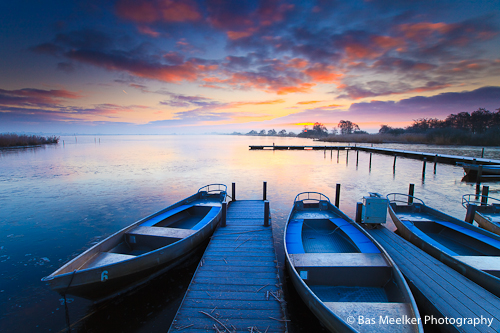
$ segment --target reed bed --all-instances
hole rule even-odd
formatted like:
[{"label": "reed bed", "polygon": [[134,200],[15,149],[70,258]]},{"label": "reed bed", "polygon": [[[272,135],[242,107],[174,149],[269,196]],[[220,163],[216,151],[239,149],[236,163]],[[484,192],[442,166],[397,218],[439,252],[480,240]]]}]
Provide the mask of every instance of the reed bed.
[{"label": "reed bed", "polygon": [[0,147],[19,147],[34,146],[48,144],[55,144],[59,142],[59,137],[55,136],[49,136],[45,137],[36,135],[20,135],[12,133],[5,133],[0,135]]}]

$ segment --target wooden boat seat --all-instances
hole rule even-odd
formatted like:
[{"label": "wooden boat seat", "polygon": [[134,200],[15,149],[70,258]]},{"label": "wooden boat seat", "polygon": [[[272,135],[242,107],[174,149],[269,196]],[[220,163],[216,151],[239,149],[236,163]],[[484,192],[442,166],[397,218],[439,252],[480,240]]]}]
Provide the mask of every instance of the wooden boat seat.
[{"label": "wooden boat seat", "polygon": [[477,269],[485,271],[500,271],[500,256],[455,256],[455,258]]},{"label": "wooden boat seat", "polygon": [[191,230],[198,230],[205,226],[208,223],[217,216],[217,215],[221,209],[221,207],[212,207],[202,220],[192,227]]},{"label": "wooden boat seat", "polygon": [[108,265],[126,260],[136,257],[134,255],[130,255],[114,253],[106,252],[101,252],[95,256],[92,261],[80,269],[85,269],[99,267]]},{"label": "wooden boat seat", "polygon": [[[400,303],[390,302],[386,303],[370,302],[324,302],[325,306],[334,312],[338,316],[343,319],[352,316],[356,319],[352,326],[356,331],[363,332],[415,332],[415,325],[407,325],[402,318],[405,314],[409,319],[414,315],[409,303]],[[374,318],[374,322],[369,324],[365,323],[360,323],[357,319],[361,316],[365,319]],[[415,323],[417,323],[419,318],[415,318]]]},{"label": "wooden boat seat", "polygon": [[381,253],[302,253],[298,254],[290,254],[290,259],[294,267],[298,268],[301,267],[390,267]]},{"label": "wooden boat seat", "polygon": [[379,249],[376,246],[371,240],[353,225],[347,221],[341,218],[329,219],[336,225],[352,240],[362,253],[380,253]]},{"label": "wooden boat seat", "polygon": [[289,254],[301,253],[305,253],[302,240],[302,230],[304,219],[295,219],[289,221],[287,228],[287,233],[286,242],[287,250]]},{"label": "wooden boat seat", "polygon": [[171,238],[182,239],[196,233],[196,230],[176,228],[164,227],[156,227],[142,226],[142,225],[133,229],[126,234],[130,236],[131,235],[150,236]]},{"label": "wooden boat seat", "polygon": [[141,226],[150,227],[166,219],[167,218],[176,214],[193,206],[191,205],[181,205],[181,206],[174,208],[163,213],[159,215],[155,216],[148,220],[142,223],[141,222]]}]

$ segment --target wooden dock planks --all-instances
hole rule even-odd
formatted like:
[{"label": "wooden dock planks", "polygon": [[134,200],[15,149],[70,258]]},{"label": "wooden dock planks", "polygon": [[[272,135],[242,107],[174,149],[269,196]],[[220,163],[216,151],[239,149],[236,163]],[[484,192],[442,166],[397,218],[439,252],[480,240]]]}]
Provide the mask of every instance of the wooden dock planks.
[{"label": "wooden dock planks", "polygon": [[367,230],[385,249],[396,263],[407,280],[419,306],[423,304],[426,312],[436,317],[461,318],[494,318],[491,327],[484,325],[463,325],[459,327],[449,325],[445,326],[439,325],[439,328],[449,332],[500,332],[500,299],[418,248],[386,228]]},{"label": "wooden dock planks", "polygon": [[219,329],[222,333],[225,329],[239,332],[244,331],[265,332],[286,332],[286,324],[283,308],[283,295],[278,276],[278,271],[271,227],[264,227],[264,201],[235,201],[229,205],[227,212],[227,226],[217,228],[199,265],[183,301],[171,326],[169,332],[215,332]]}]

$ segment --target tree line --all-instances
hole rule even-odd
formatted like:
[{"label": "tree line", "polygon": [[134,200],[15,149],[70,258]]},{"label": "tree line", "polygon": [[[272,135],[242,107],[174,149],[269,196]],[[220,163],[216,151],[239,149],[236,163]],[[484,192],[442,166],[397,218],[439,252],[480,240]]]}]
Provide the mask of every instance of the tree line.
[{"label": "tree line", "polygon": [[393,128],[387,125],[382,125],[379,131],[380,134],[388,134],[399,135],[405,133],[423,133],[430,130],[443,129],[454,129],[474,134],[479,134],[495,128],[500,128],[500,108],[496,109],[496,112],[492,112],[484,108],[480,108],[472,113],[466,112],[461,112],[457,114],[449,114],[446,119],[442,120],[435,118],[424,118],[413,120],[413,124],[404,128]]}]

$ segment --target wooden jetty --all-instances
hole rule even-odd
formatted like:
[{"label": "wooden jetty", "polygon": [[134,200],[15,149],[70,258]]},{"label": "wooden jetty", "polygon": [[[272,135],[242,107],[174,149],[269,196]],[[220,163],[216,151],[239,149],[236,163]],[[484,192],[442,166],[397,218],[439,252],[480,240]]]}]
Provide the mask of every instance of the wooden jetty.
[{"label": "wooden jetty", "polygon": [[284,307],[283,293],[279,279],[271,226],[264,226],[265,201],[244,200],[231,202],[227,211],[226,226],[218,226],[197,269],[182,303],[168,332],[213,332],[222,331],[285,332],[287,328]]},{"label": "wooden jetty", "polygon": [[325,146],[317,145],[304,146],[288,145],[250,145],[250,150],[345,150],[356,149],[352,146],[339,146],[323,145]]},{"label": "wooden jetty", "polygon": [[[493,321],[490,327],[484,322],[478,325],[467,324],[457,325],[439,325],[439,330],[447,332],[500,332],[500,299],[439,261],[384,227],[368,231],[385,249],[396,263],[405,277],[419,306],[423,308],[423,312],[435,318],[479,318],[485,318]],[[430,317],[422,317],[423,324]]]},{"label": "wooden jetty", "polygon": [[456,165],[457,162],[463,162],[475,164],[482,164],[487,165],[496,164],[500,164],[499,160],[488,159],[454,155],[438,154],[421,152],[384,148],[371,147],[361,146],[351,148],[357,150],[364,151],[370,153],[375,153],[388,155],[393,156],[403,157],[416,159],[423,160],[425,159],[429,162],[438,162],[440,163]]},{"label": "wooden jetty", "polygon": [[321,145],[299,146],[277,145],[249,145],[250,150],[338,150],[351,150],[364,151],[370,153],[375,153],[393,156],[396,157],[403,157],[421,160],[425,160],[428,162],[436,162],[455,165],[459,162],[476,164],[491,165],[500,164],[500,160],[453,155],[440,154],[420,152],[403,150],[384,148],[361,146],[333,146]]}]

